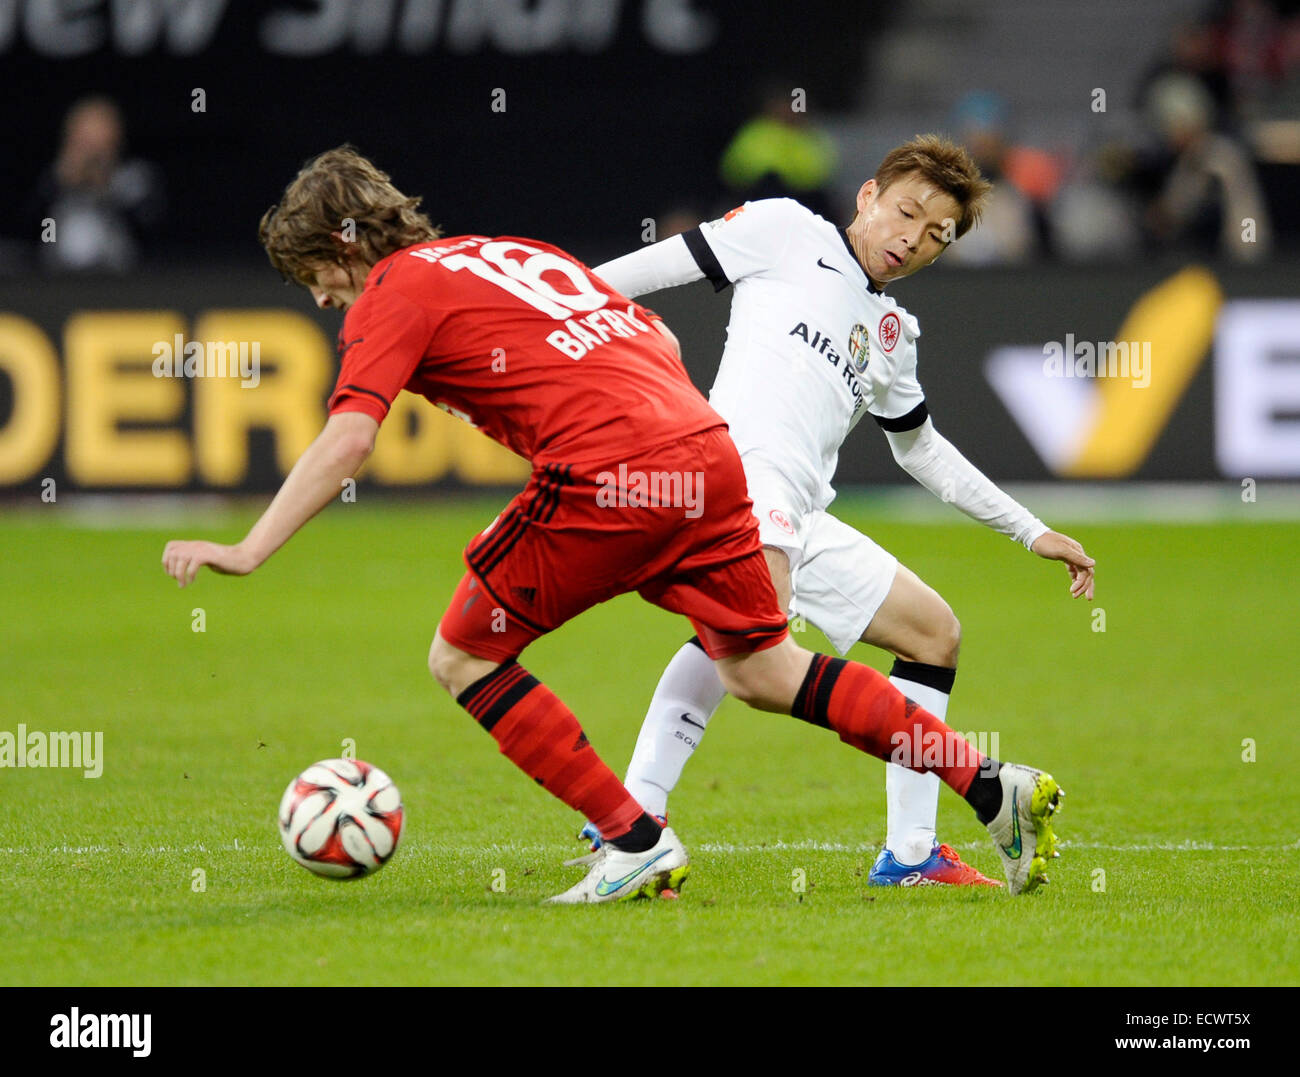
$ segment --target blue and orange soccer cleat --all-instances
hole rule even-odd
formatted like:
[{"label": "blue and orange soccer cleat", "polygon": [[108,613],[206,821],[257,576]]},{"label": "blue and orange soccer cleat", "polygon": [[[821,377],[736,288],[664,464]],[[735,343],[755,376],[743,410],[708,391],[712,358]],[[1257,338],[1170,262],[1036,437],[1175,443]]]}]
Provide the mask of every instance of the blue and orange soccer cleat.
[{"label": "blue and orange soccer cleat", "polygon": [[868,883],[873,886],[1002,886],[1000,882],[990,879],[962,861],[956,852],[948,844],[936,844],[932,849],[930,857],[918,865],[900,865],[888,849],[882,849],[869,874]]}]

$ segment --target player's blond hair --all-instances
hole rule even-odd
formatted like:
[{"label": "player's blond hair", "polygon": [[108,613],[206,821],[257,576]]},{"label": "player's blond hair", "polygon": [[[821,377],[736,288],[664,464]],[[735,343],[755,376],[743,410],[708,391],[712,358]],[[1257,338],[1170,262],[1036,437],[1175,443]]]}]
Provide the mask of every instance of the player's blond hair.
[{"label": "player's blond hair", "polygon": [[306,163],[285,190],[281,200],[264,214],[259,225],[259,239],[276,269],[286,278],[309,283],[319,265],[343,264],[342,247],[331,233],[352,237],[359,257],[369,265],[406,246],[438,238],[442,234],[418,208],[422,198],[406,196],[393,185],[389,176],[348,144],[322,153]]},{"label": "player's blond hair", "polygon": [[950,195],[958,205],[960,213],[955,232],[959,238],[978,223],[992,186],[982,175],[976,162],[966,149],[937,134],[925,134],[916,136],[891,150],[878,167],[875,177],[878,193],[884,190],[893,182],[909,174],[918,174],[933,187]]}]

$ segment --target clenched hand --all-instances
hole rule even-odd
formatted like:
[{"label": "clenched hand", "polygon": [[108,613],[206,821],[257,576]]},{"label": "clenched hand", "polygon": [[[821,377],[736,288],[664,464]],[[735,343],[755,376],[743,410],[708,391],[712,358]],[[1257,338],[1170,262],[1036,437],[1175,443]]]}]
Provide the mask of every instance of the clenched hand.
[{"label": "clenched hand", "polygon": [[1094,571],[1095,561],[1087,555],[1080,543],[1066,535],[1053,531],[1047,531],[1033,543],[1032,551],[1044,558],[1062,561],[1067,565],[1071,577],[1070,590],[1073,597],[1085,596],[1090,602],[1094,596]]},{"label": "clenched hand", "polygon": [[165,547],[162,558],[163,569],[178,582],[178,586],[184,587],[195,579],[199,569],[204,565],[221,574],[246,575],[256,567],[251,557],[244,552],[241,545],[225,545],[199,540],[195,541],[170,541]]}]

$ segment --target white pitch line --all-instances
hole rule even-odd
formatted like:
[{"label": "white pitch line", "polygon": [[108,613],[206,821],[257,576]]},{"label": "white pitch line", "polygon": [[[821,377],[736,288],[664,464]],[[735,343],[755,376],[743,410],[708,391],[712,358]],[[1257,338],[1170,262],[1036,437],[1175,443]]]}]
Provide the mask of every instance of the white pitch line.
[{"label": "white pitch line", "polygon": [[[242,852],[270,852],[280,847],[270,843],[251,847],[235,842],[209,846],[199,843],[180,846],[151,846],[140,848],[107,845],[31,847],[0,847],[0,853],[11,855],[149,855]],[[1230,845],[1184,838],[1181,842],[1163,842],[1148,844],[1117,844],[1090,842],[1059,842],[1059,849],[1090,850],[1110,852],[1222,852],[1271,853],[1300,851],[1300,840],[1282,844],[1256,845]],[[849,844],[808,840],[791,842],[779,841],[758,844],[704,843],[694,844],[688,847],[701,853],[740,855],[798,852],[818,852],[876,854],[881,846],[875,844]],[[555,855],[555,845],[495,843],[477,847],[450,847],[429,841],[415,843],[407,841],[406,849],[471,857],[495,853],[506,855]],[[955,843],[954,848],[976,850],[986,848],[985,841]]]},{"label": "white pitch line", "polygon": [[[1213,842],[1186,839],[1180,842],[1166,842],[1150,844],[1116,844],[1066,841],[1057,842],[1060,849],[1089,849],[1105,851],[1158,852],[1255,852],[1300,851],[1300,840],[1287,844],[1262,846],[1217,844]],[[698,851],[734,854],[751,854],[767,852],[808,851],[863,853],[877,853],[881,846],[862,844],[852,845],[837,843],[809,841],[787,842],[778,841],[757,845],[740,845],[721,843],[702,843],[694,846]],[[987,847],[984,841],[950,843],[954,849],[981,849]]]}]

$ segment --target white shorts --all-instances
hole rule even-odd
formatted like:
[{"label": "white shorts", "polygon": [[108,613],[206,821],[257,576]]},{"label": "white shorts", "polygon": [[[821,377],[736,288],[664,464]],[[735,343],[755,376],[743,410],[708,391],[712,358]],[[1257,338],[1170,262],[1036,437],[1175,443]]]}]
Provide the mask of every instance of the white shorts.
[{"label": "white shorts", "polygon": [[804,618],[822,631],[842,656],[861,638],[892,587],[899,561],[872,540],[823,510],[811,508],[778,473],[746,461],[747,482],[763,545],[781,549],[789,558],[792,590],[791,606],[786,615]]}]

